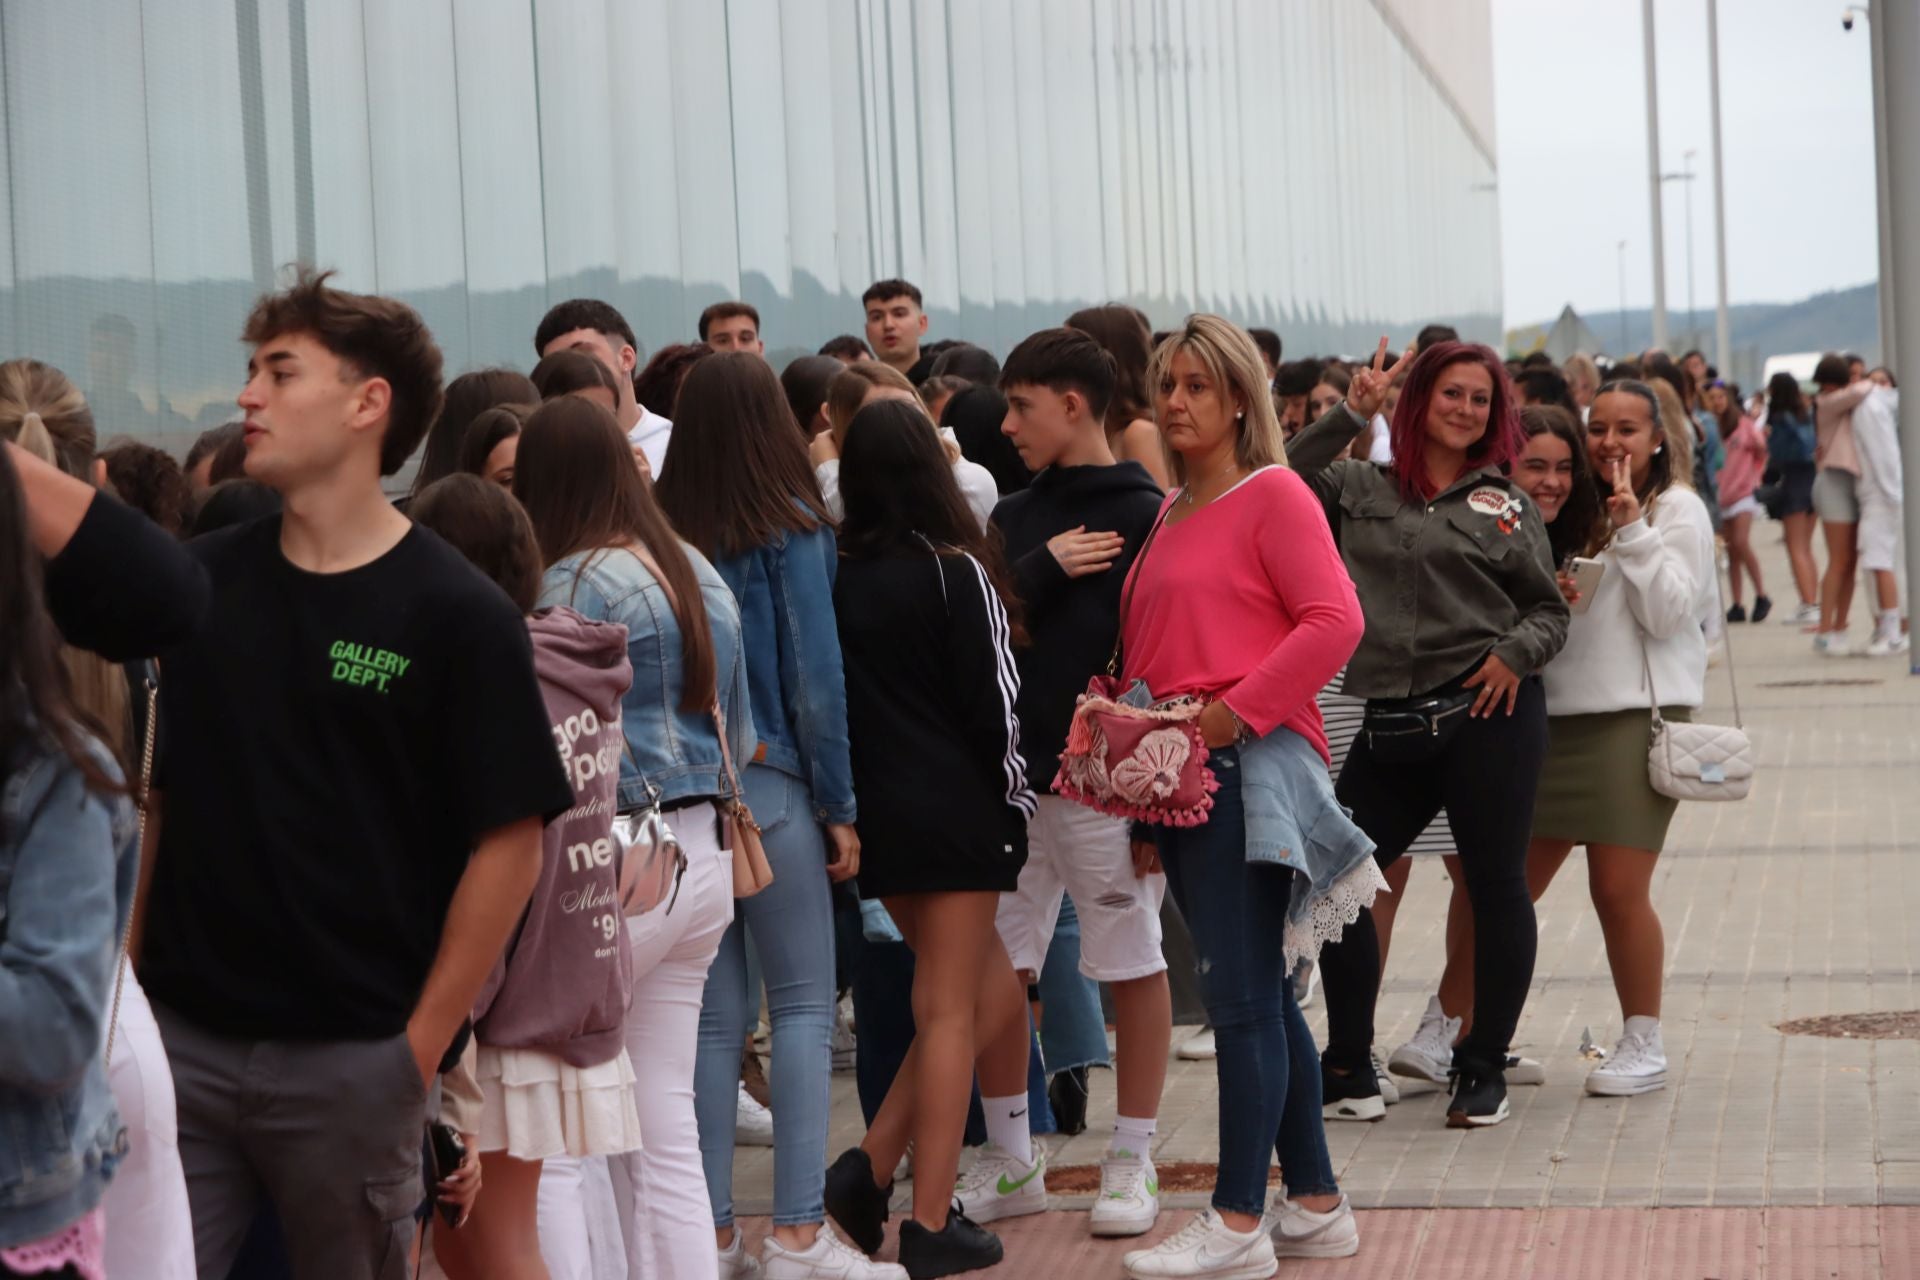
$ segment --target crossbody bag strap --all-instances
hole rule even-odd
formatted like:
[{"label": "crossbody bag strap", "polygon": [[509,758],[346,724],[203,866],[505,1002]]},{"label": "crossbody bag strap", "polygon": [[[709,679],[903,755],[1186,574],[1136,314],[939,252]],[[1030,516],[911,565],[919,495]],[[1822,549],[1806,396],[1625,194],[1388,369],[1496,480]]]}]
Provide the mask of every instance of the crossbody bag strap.
[{"label": "crossbody bag strap", "polygon": [[[150,672],[146,677],[146,719],[140,771],[140,784],[137,799],[136,854],[135,883],[137,887],[144,857],[144,841],[150,802],[150,791],[157,725],[157,680]],[[110,1067],[117,1030],[117,1022],[125,981],[133,919],[132,909],[122,930],[116,976],[103,1060]]]},{"label": "crossbody bag strap", "polygon": [[725,718],[717,698],[711,711],[718,735],[724,770],[732,794],[731,799],[736,804],[744,804],[744,796],[731,752]]},{"label": "crossbody bag strap", "polygon": [[1133,594],[1148,552],[1174,504],[1170,501],[1163,506],[1148,534],[1128,573],[1118,616],[1115,642],[1106,671],[1109,677],[1118,677],[1122,654],[1122,640]]}]

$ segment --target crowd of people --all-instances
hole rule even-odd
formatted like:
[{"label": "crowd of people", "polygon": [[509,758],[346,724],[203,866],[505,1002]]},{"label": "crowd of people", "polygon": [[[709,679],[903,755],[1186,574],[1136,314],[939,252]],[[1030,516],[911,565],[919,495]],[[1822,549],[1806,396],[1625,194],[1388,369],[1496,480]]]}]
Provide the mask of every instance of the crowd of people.
[{"label": "crowd of people", "polygon": [[[0,368],[0,1276],[398,1279],[429,1253],[451,1279],[915,1280],[993,1266],[1005,1253],[988,1224],[1047,1207],[1045,1133],[1085,1127],[1087,1066],[1108,1056],[1099,987],[1111,1001],[1116,1115],[1087,1229],[1096,1237],[1143,1237],[1161,1215],[1154,1135],[1173,1042],[1168,953],[1187,948],[1209,1027],[1179,1052],[1217,1060],[1220,1150],[1211,1206],[1160,1242],[1114,1260],[1130,1277],[1267,1277],[1282,1259],[1352,1256],[1361,1234],[1328,1155],[1326,1123],[1378,1120],[1406,1087],[1448,1088],[1447,1125],[1493,1127],[1547,1066],[1511,1052],[1533,977],[1536,899],[1581,845],[1622,1012],[1618,1045],[1585,1079],[1596,1096],[1662,1089],[1662,935],[1650,884],[1678,800],[1649,781],[1649,729],[1690,720],[1726,626],[1770,616],[1753,527],[1762,510],[1784,522],[1803,624],[1843,653],[1855,571],[1873,573],[1876,654],[1905,649],[1896,558],[1900,495],[1893,378],[1828,356],[1809,395],[1787,374],[1750,401],[1689,355],[1508,361],[1436,324],[1396,355],[1283,361],[1280,335],[1203,313],[1159,334],[1130,306],[1091,307],[995,356],[972,343],[930,342],[920,291],[898,279],[867,290],[865,326],[774,372],[753,306],[723,301],[645,364],[628,321],[602,300],[559,303],[532,330],[533,365],[444,375],[439,347],[412,308],[304,273],[248,316],[241,420],[203,435],[182,461],[111,431],[63,372],[27,358]],[[1373,1018],[1409,853],[1440,854],[1453,883],[1445,971],[1412,1040],[1380,1053]],[[752,1251],[734,1216],[737,1144],[772,1145],[772,1230]],[[1090,683],[1165,726],[1115,761],[1083,719]],[[867,1130],[857,1147],[829,1151],[831,1073],[853,1069]],[[1319,978],[1329,1025],[1320,1048],[1301,1011]],[[1155,807],[1204,765],[1191,810]],[[1826,526],[1827,575],[1814,582],[1813,519]],[[913,1192],[883,1261],[898,1178]]]}]

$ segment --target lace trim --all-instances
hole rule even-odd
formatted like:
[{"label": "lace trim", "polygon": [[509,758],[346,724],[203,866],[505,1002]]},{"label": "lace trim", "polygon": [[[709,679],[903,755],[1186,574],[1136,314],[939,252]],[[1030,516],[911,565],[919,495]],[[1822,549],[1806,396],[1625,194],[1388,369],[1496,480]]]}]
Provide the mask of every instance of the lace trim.
[{"label": "lace trim", "polygon": [[[1325,943],[1338,940],[1347,926],[1355,922],[1361,910],[1370,907],[1379,893],[1390,889],[1371,856],[1360,859],[1354,868],[1334,882],[1322,896],[1310,903],[1302,919],[1294,920],[1291,911],[1283,932],[1283,949],[1286,971],[1291,975],[1302,962],[1315,962]],[[1297,881],[1305,892],[1304,877]]]},{"label": "lace trim", "polygon": [[71,1267],[82,1280],[107,1280],[104,1259],[104,1208],[97,1207],[58,1234],[20,1245],[0,1248],[0,1263],[20,1275],[40,1275]]}]

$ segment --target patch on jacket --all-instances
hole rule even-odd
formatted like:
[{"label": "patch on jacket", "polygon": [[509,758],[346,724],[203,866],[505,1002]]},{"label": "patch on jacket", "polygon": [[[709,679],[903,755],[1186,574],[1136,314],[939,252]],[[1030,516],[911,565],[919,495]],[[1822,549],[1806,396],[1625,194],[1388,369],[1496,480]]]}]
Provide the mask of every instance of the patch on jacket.
[{"label": "patch on jacket", "polygon": [[1506,489],[1492,485],[1484,485],[1474,489],[1468,494],[1467,501],[1471,509],[1495,518],[1497,527],[1503,535],[1510,535],[1518,528],[1523,508],[1518,498]]}]

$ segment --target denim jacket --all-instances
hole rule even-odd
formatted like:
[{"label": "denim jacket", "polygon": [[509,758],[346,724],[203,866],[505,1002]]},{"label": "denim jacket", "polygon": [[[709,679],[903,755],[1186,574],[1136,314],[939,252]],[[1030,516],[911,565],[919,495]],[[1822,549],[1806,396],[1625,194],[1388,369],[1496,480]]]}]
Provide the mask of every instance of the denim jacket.
[{"label": "denim jacket", "polygon": [[1284,864],[1296,871],[1283,936],[1288,970],[1316,958],[1323,943],[1336,940],[1386,884],[1373,858],[1375,843],[1352,820],[1350,811],[1338,803],[1325,759],[1304,737],[1284,728],[1242,744],[1238,750],[1248,861]]},{"label": "denim jacket", "polygon": [[[659,788],[663,804],[728,795],[718,737],[710,712],[682,710],[682,639],[667,593],[637,554],[618,548],[579,552],[554,564],[545,573],[539,607],[566,605],[592,620],[625,624],[634,679],[622,703],[623,728],[630,754],[623,756],[617,802],[623,810],[646,803],[646,783]],[[757,740],[740,637],[740,616],[731,591],[713,567],[695,548],[683,545],[699,581],[713,643],[720,700],[736,767],[750,762]]]},{"label": "denim jacket", "polygon": [[[0,785],[0,1017],[0,1247],[21,1244],[58,1232],[95,1207],[127,1146],[102,1061],[122,931],[130,910],[137,871],[134,816],[128,799],[91,790],[80,770],[62,756],[37,748],[16,762]],[[98,751],[102,769],[117,780],[119,771]]]},{"label": "denim jacket", "polygon": [[824,527],[805,533],[782,531],[771,543],[717,562],[715,566],[738,602],[754,722],[759,737],[757,761],[801,780],[809,790],[817,823],[853,823],[857,816],[851,776],[844,677],[832,596],[837,556],[836,540],[831,530]]}]

